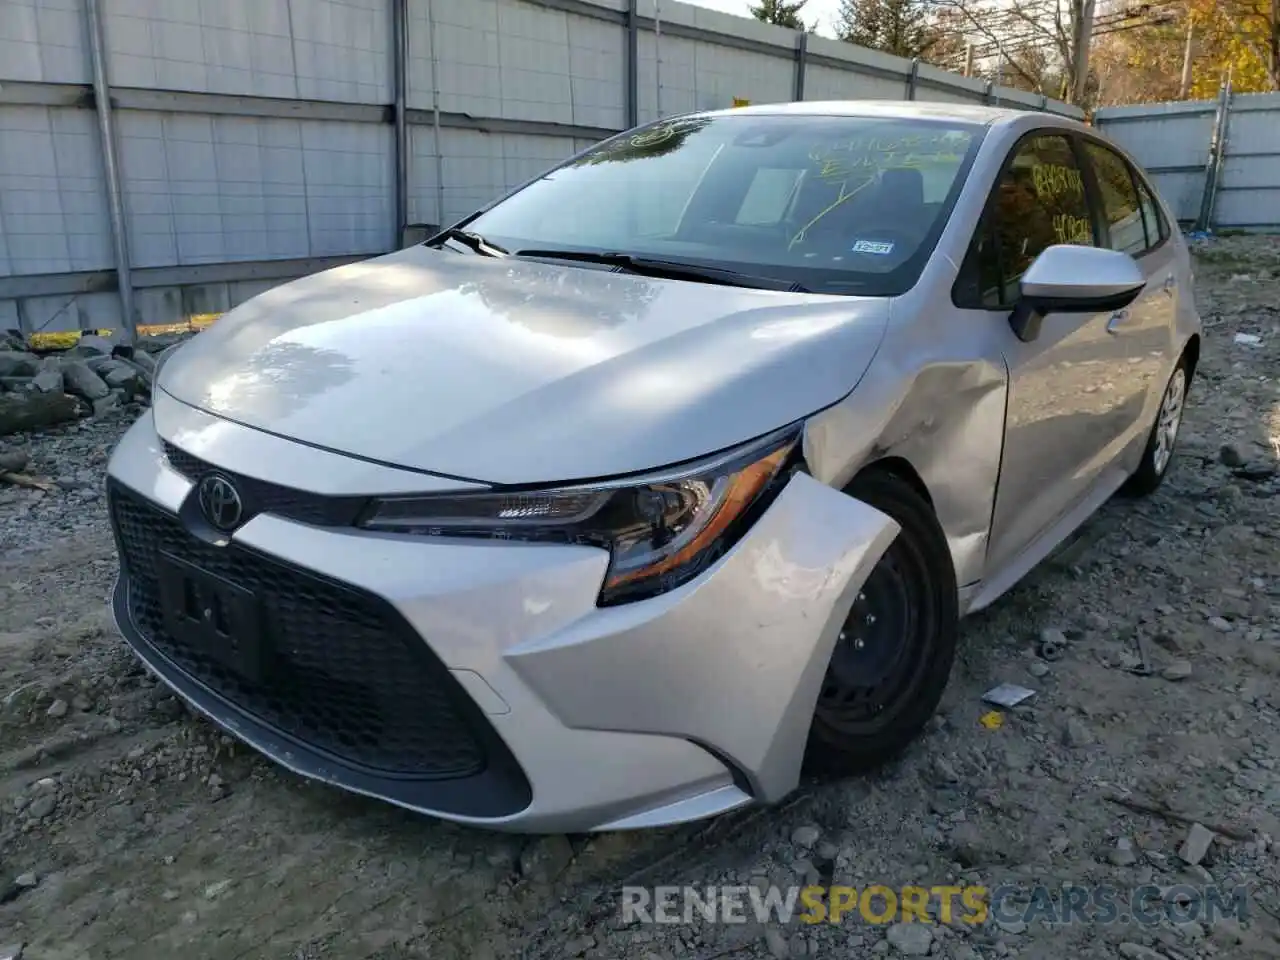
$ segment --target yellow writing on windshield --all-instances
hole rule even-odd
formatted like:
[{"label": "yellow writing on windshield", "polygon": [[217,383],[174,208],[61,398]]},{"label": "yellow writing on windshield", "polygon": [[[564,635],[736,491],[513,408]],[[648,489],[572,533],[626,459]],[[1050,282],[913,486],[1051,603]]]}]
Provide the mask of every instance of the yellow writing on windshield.
[{"label": "yellow writing on windshield", "polygon": [[824,180],[843,179],[860,172],[899,168],[920,169],[936,165],[958,165],[962,158],[960,154],[944,152],[925,153],[917,152],[890,152],[874,157],[866,154],[846,157],[827,157],[818,161],[817,177]]},{"label": "yellow writing on windshield", "polygon": [[789,241],[788,250],[793,248],[805,239],[808,230],[834,210],[838,208],[875,181],[874,178],[868,178],[850,191],[847,182],[842,184],[837,199],[827,207],[822,210],[800,229]]},{"label": "yellow writing on windshield", "polygon": [[818,177],[822,179],[842,179],[846,178],[859,169],[876,169],[876,164],[867,156],[852,158],[830,158],[819,161]]},{"label": "yellow writing on windshield", "polygon": [[971,134],[954,131],[935,135],[918,134],[896,138],[862,137],[847,140],[830,142],[817,147],[809,155],[816,163],[842,154],[908,154],[913,153],[924,155],[943,153],[955,155],[955,151],[965,148],[971,139]]},{"label": "yellow writing on windshield", "polygon": [[1078,217],[1065,214],[1059,214],[1053,217],[1053,227],[1057,242],[1064,244],[1078,244],[1091,245],[1093,240],[1091,223],[1087,217]]},{"label": "yellow writing on windshield", "polygon": [[1037,196],[1043,199],[1052,199],[1068,195],[1080,196],[1084,194],[1080,170],[1058,164],[1039,164],[1033,168],[1034,183]]},{"label": "yellow writing on windshield", "polygon": [[663,142],[674,136],[677,131],[676,125],[671,123],[634,135],[629,139],[629,146],[640,147],[652,146]]}]

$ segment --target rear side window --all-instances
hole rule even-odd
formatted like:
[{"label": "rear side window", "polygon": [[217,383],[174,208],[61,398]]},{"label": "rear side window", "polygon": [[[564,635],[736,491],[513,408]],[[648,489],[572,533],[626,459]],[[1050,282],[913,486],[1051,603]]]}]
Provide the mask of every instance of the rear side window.
[{"label": "rear side window", "polygon": [[1082,172],[1070,142],[1064,135],[1044,133],[1021,140],[1000,178],[970,250],[955,293],[957,305],[995,309],[1010,306],[1018,299],[1020,277],[1042,251],[1053,244],[1097,245],[1084,187]]},{"label": "rear side window", "polygon": [[1142,213],[1149,249],[1156,247],[1168,239],[1170,232],[1169,227],[1151,190],[1140,174],[1134,176],[1138,189],[1140,206]]},{"label": "rear side window", "polygon": [[1110,149],[1094,141],[1085,141],[1084,149],[1094,173],[1099,192],[1102,211],[1109,227],[1110,249],[1136,256],[1159,243],[1159,231],[1148,234],[1131,168],[1125,159]]}]

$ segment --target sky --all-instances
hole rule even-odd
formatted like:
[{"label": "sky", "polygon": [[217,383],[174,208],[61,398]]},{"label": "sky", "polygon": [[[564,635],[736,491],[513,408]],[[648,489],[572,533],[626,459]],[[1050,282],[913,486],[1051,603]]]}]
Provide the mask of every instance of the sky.
[{"label": "sky", "polygon": [[[817,19],[818,23],[818,33],[828,36],[834,35],[831,26],[840,5],[840,0],[808,0],[800,15],[807,24]],[[754,0],[681,0],[684,2],[742,16],[749,16],[749,8]]]}]

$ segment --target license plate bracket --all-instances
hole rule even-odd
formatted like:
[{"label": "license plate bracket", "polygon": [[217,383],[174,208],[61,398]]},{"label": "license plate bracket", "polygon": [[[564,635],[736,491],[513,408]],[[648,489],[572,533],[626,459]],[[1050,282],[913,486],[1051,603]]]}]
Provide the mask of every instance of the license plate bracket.
[{"label": "license plate bracket", "polygon": [[159,551],[157,567],[160,597],[165,625],[173,640],[200,652],[251,681],[260,682],[265,678],[270,658],[261,603],[253,592],[223,577],[164,551]]}]

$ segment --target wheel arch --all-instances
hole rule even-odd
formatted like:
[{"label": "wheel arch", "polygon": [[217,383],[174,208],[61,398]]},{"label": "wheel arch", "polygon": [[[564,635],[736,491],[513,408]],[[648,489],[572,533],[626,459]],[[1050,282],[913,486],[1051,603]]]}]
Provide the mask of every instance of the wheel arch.
[{"label": "wheel arch", "polygon": [[1193,379],[1200,359],[1201,347],[1201,337],[1199,333],[1193,333],[1188,339],[1181,354],[1187,360],[1187,373],[1188,387]]},{"label": "wheel arch", "polygon": [[880,472],[892,475],[906,483],[926,502],[936,515],[936,508],[933,497],[925,481],[919,472],[906,457],[898,455],[886,455],[864,464],[857,472],[845,490],[858,478],[869,472]]}]

